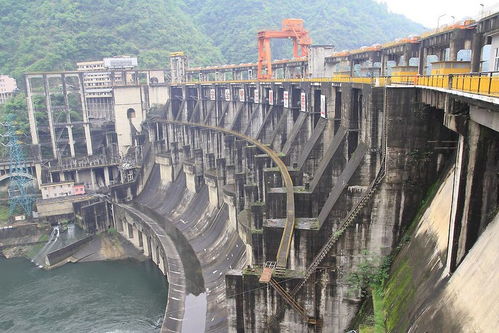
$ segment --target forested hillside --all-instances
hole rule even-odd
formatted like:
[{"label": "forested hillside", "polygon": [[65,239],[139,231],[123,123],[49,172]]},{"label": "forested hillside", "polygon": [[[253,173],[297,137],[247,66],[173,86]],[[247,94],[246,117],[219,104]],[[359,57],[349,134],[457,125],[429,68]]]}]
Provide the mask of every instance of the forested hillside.
[{"label": "forested hillside", "polygon": [[0,0],[0,72],[18,76],[25,71],[32,71],[75,68],[75,61],[99,59],[103,57],[126,54],[139,56],[142,67],[165,67],[170,51],[183,50],[194,57],[199,64],[221,63],[224,59],[219,49],[213,45],[203,33],[199,31],[191,17],[180,9],[176,0],[38,0]]},{"label": "forested hillside", "polygon": [[[181,50],[186,52],[194,65],[249,62],[256,60],[256,31],[263,29],[279,29],[281,20],[287,17],[303,18],[312,36],[314,43],[332,43],[339,49],[358,47],[421,32],[422,27],[401,16],[388,13],[386,7],[371,0],[342,1],[338,0],[247,0],[243,1],[223,0],[83,0],[0,0],[0,72],[20,78],[23,72],[62,69],[74,69],[76,61],[99,59],[103,57],[126,54],[139,56],[140,67],[166,67],[169,52]],[[278,58],[289,57],[287,48],[278,45],[274,54]]]},{"label": "forested hillside", "polygon": [[[306,29],[310,32],[314,44],[333,44],[337,50],[350,49],[389,41],[412,34],[418,34],[424,30],[422,26],[413,22],[401,15],[389,13],[385,4],[378,3],[373,0],[249,0],[243,1],[221,0],[184,0],[187,10],[200,25],[205,33],[213,40],[215,45],[220,48],[227,61],[233,63],[256,61],[256,33],[260,30],[280,30],[282,18],[304,18]],[[283,53],[283,46],[278,44],[274,54],[277,58],[289,58],[290,52]]]}]

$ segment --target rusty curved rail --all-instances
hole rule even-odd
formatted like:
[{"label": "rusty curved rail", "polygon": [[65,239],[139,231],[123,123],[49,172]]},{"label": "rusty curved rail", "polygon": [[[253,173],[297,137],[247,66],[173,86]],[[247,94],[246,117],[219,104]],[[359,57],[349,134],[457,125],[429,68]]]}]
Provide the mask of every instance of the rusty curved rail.
[{"label": "rusty curved rail", "polygon": [[286,221],[277,254],[276,261],[278,268],[286,268],[290,248],[295,224],[295,207],[293,182],[286,165],[281,159],[276,152],[256,139],[232,130],[220,127],[197,123],[163,119],[154,119],[154,121],[185,126],[195,127],[199,127],[221,132],[238,137],[256,146],[268,155],[272,159],[279,169],[286,188],[287,196],[287,214]]}]

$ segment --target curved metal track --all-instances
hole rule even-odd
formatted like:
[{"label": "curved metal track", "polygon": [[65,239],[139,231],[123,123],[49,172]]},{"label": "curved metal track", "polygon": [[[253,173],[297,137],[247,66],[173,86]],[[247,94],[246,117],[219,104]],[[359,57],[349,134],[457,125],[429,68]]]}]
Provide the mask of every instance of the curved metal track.
[{"label": "curved metal track", "polygon": [[291,243],[294,230],[295,220],[294,190],[292,180],[286,165],[281,159],[276,152],[258,140],[235,131],[220,127],[196,123],[162,119],[154,119],[154,121],[164,122],[163,123],[194,127],[199,127],[221,132],[238,137],[256,146],[270,157],[278,167],[281,173],[283,181],[285,185],[287,194],[287,214],[286,221],[279,247],[276,260],[278,268],[286,268]]}]

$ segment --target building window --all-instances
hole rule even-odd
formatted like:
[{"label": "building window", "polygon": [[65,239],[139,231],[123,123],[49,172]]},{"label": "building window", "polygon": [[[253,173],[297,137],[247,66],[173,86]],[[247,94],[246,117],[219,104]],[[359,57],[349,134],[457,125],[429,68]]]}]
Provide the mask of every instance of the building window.
[{"label": "building window", "polygon": [[496,48],[495,51],[494,69],[494,71],[499,71],[499,48]]}]

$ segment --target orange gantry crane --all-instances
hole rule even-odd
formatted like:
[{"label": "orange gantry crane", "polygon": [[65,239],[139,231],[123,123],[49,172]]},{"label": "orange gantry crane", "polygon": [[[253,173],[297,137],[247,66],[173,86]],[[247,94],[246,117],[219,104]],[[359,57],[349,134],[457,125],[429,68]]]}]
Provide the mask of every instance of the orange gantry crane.
[{"label": "orange gantry crane", "polygon": [[[258,32],[258,79],[272,79],[272,64],[270,40],[273,38],[288,38],[293,40],[293,58],[303,57],[308,55],[309,48],[312,42],[307,30],[304,29],[304,21],[301,19],[284,19],[282,22],[282,29],[279,31],[262,31]],[[301,48],[301,55],[299,55],[299,48]]]}]

